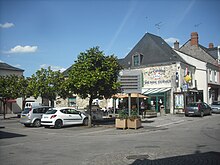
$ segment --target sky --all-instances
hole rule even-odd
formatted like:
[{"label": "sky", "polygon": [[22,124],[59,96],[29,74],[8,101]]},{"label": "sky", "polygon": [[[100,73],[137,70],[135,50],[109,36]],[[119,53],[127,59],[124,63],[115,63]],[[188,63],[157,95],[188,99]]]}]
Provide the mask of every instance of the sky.
[{"label": "sky", "polygon": [[29,77],[41,68],[48,68],[49,66],[54,70],[58,70],[63,71],[71,66],[77,58],[79,54],[95,46],[99,46],[101,51],[108,55],[114,54],[118,58],[124,58],[143,36],[147,32],[161,37],[172,47],[176,40],[182,45],[190,39],[191,32],[197,31],[199,35],[199,43],[207,48],[210,41],[216,46],[220,45],[220,0],[0,0],[0,61],[25,70],[23,76]]}]

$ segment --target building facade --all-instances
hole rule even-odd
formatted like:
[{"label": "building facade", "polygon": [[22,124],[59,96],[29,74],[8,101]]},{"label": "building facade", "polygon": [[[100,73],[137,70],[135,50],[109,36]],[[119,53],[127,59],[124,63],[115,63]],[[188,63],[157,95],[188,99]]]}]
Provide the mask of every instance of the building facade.
[{"label": "building facade", "polygon": [[[148,102],[151,109],[155,109],[159,113],[162,105],[165,109],[165,113],[176,113],[179,109],[183,110],[185,103],[183,92],[195,88],[195,67],[188,63],[165,42],[161,37],[148,33],[146,33],[143,37],[134,47],[128,54],[124,59],[120,59],[120,64],[127,70],[140,70],[142,74],[142,84],[141,93],[145,95],[149,96]],[[185,77],[190,77],[190,81],[186,82]]]},{"label": "building facade", "polygon": [[[207,103],[210,104],[214,101],[219,100],[220,96],[220,86],[219,71],[218,56],[215,58],[211,55],[218,54],[217,51],[215,52],[214,50],[219,50],[217,49],[209,48],[205,48],[205,47],[199,44],[199,37],[197,32],[192,32],[191,34],[191,38],[180,48],[177,50],[181,53],[179,54],[185,56],[185,60],[190,61],[188,62],[196,66],[196,77],[197,87],[198,89],[203,91],[203,96],[202,100]],[[184,53],[185,55],[182,54]]]},{"label": "building facade", "polygon": [[[8,76],[10,75],[23,76],[23,74],[24,70],[14,67],[6,63],[0,62],[0,76]],[[18,99],[11,99],[7,101],[6,106],[6,113],[16,113],[21,111],[22,103],[20,98]],[[0,113],[3,113],[4,109],[3,111],[4,106],[3,108],[3,103],[0,99]]]}]

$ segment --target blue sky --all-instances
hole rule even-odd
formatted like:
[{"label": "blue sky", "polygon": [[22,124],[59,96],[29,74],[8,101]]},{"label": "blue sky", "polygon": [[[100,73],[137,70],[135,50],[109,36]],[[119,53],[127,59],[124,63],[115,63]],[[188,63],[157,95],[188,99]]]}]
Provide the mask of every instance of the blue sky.
[{"label": "blue sky", "polygon": [[172,46],[174,41],[178,40],[182,46],[190,37],[191,32],[197,31],[199,35],[199,43],[207,47],[210,42],[214,43],[214,47],[220,45],[220,0],[0,0],[0,61],[7,63],[25,70],[24,76],[30,76],[42,67],[46,68],[50,66],[55,70],[59,69],[64,70],[71,66],[77,58],[78,54],[94,46],[100,46],[100,50],[103,50],[106,55],[114,54],[119,58],[125,57],[128,53],[143,36],[147,32],[160,36],[164,39]]}]

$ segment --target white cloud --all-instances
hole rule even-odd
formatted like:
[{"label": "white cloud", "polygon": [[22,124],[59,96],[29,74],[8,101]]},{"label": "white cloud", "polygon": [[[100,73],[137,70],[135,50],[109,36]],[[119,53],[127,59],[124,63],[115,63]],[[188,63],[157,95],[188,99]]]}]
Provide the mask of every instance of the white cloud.
[{"label": "white cloud", "polygon": [[0,28],[10,28],[14,26],[14,24],[13,23],[9,23],[7,22],[3,24],[0,24]]},{"label": "white cloud", "polygon": [[9,49],[11,50],[6,53],[33,53],[37,51],[38,47],[36,46],[22,46],[19,45],[15,46],[16,47]]},{"label": "white cloud", "polygon": [[22,66],[20,64],[16,64],[16,65],[13,66],[19,68]]},{"label": "white cloud", "polygon": [[59,69],[61,73],[62,72],[66,70],[67,69],[60,66],[52,66],[48,64],[43,64],[39,66],[41,67],[40,68],[48,69],[46,68],[50,67],[51,69],[51,70],[55,71],[59,71]]},{"label": "white cloud", "polygon": [[179,39],[170,37],[171,38],[164,39],[165,41],[166,42],[171,45],[175,44],[173,43],[177,41],[179,42]]}]

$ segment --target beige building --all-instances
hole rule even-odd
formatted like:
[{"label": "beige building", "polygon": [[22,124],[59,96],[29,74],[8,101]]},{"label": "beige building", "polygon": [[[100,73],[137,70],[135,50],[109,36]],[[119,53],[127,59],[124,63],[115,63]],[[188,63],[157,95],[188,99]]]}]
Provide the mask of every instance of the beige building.
[{"label": "beige building", "polygon": [[[6,63],[0,62],[0,76],[14,75],[19,76],[23,76],[23,74],[24,70],[14,67]],[[21,111],[21,99],[10,99],[7,101],[6,108],[6,113],[16,113]],[[3,113],[3,103],[0,99],[0,113]]]}]

